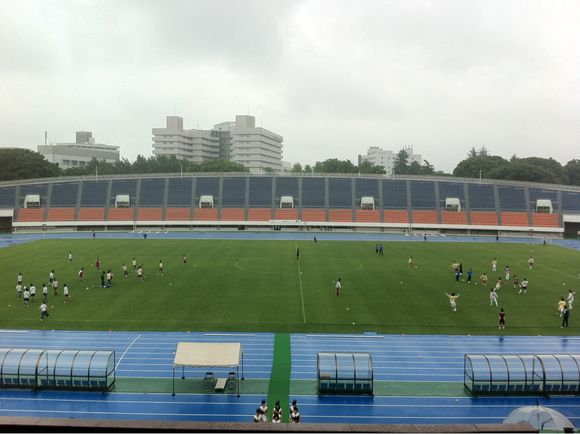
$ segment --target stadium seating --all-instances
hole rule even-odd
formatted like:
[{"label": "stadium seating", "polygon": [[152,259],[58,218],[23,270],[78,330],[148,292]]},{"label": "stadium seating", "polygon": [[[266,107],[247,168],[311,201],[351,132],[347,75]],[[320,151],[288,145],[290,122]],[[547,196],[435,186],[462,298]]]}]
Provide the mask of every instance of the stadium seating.
[{"label": "stadium seating", "polygon": [[[246,191],[246,178],[240,177],[225,177],[223,181],[222,204],[223,208],[244,208]],[[222,220],[224,219],[224,215],[222,211]],[[232,220],[241,220],[237,218],[236,218]],[[244,220],[243,214],[241,219]]]},{"label": "stadium seating", "polygon": [[439,182],[439,196],[441,203],[442,208],[446,198],[458,198],[463,205],[465,200],[464,185],[463,183],[448,182]]},{"label": "stadium seating", "polygon": [[537,213],[533,212],[532,215],[533,227],[558,227],[560,226],[558,214],[553,214]]},{"label": "stadium seating", "polygon": [[0,188],[0,207],[14,207],[15,203],[15,187],[2,187],[4,188]]},{"label": "stadium seating", "polygon": [[270,221],[272,218],[272,212],[270,208],[250,208],[248,211],[248,221]]},{"label": "stadium seating", "polygon": [[[470,208],[473,212],[474,210],[487,211],[494,211],[496,208],[495,200],[494,191],[493,185],[489,184],[468,184]],[[496,219],[496,225],[497,223],[497,217]]]},{"label": "stadium seating", "polygon": [[96,207],[94,208],[80,208],[78,218],[79,221],[104,221],[104,213],[105,209],[102,207]]},{"label": "stadium seating", "polygon": [[[329,206],[331,209],[336,208],[345,208],[352,209],[352,196],[351,179],[329,178],[328,192],[329,198]],[[352,216],[351,218],[347,221],[352,221]],[[345,221],[344,219],[339,221]]]},{"label": "stadium seating", "polygon": [[195,208],[194,213],[194,220],[197,221],[217,221],[217,209],[215,208]]},{"label": "stadium seating", "polygon": [[500,208],[503,211],[526,211],[526,204],[524,192],[524,189],[519,187],[509,187],[499,186],[498,189]]},{"label": "stadium seating", "polygon": [[356,210],[356,222],[363,223],[379,223],[380,221],[380,211],[378,210]]},{"label": "stadium seating", "polygon": [[505,211],[501,213],[502,225],[505,226],[529,226],[528,217],[527,213],[523,212],[515,212]]},{"label": "stadium seating", "polygon": [[278,220],[298,220],[298,210],[294,208],[292,209],[285,209],[277,208],[275,211],[275,219]]},{"label": "stadium seating", "polygon": [[134,207],[126,208],[118,208],[110,207],[107,220],[110,221],[134,221]]},{"label": "stadium seating", "polygon": [[302,206],[309,208],[324,208],[325,204],[325,183],[324,178],[302,178]]},{"label": "stadium seating", "polygon": [[412,219],[413,224],[437,224],[437,212],[433,210],[412,210]]},{"label": "stadium seating", "polygon": [[379,193],[378,180],[374,179],[356,178],[355,181],[355,198],[359,199],[364,196],[369,196],[374,198],[376,203],[379,202]]},{"label": "stadium seating", "polygon": [[245,213],[243,208],[222,208],[221,217],[221,221],[244,221],[245,219]]},{"label": "stadium seating", "polygon": [[219,177],[200,177],[196,179],[196,186],[195,197],[198,198],[204,195],[210,195],[217,199],[219,192]]},{"label": "stadium seating", "polygon": [[454,212],[450,211],[442,210],[441,213],[441,224],[467,224],[467,216],[465,211]]},{"label": "stadium seating", "polygon": [[137,221],[158,221],[162,220],[162,207],[142,207],[138,209],[138,214]]},{"label": "stadium seating", "polygon": [[384,209],[384,223],[408,223],[408,210],[388,210]]},{"label": "stadium seating", "polygon": [[180,207],[168,207],[166,210],[166,221],[190,221],[190,208]]},{"label": "stadium seating", "polygon": [[565,212],[573,212],[577,213],[580,212],[580,192],[573,192],[564,191],[562,194],[562,210]]},{"label": "stadium seating", "polygon": [[68,183],[57,183],[53,184],[52,188],[52,192],[50,202],[50,207],[76,207],[78,193],[79,183],[77,182],[70,182]]},{"label": "stadium seating", "polygon": [[[413,209],[419,209],[434,210],[436,206],[435,193],[434,186],[435,188],[434,182],[430,181],[411,181],[411,201]],[[431,223],[426,221],[424,223]],[[435,221],[436,224],[436,218]]]},{"label": "stadium seating", "polygon": [[492,225],[494,226],[498,224],[497,217],[497,213],[494,211],[475,211],[471,210],[471,225]]},{"label": "stadium seating", "polygon": [[62,221],[73,221],[75,212],[74,208],[69,207],[63,208],[53,208],[48,209],[48,216],[47,221],[51,222]]},{"label": "stadium seating", "polygon": [[406,181],[398,180],[383,180],[383,203],[385,209],[392,209],[394,210],[407,209],[407,185]]},{"label": "stadium seating", "polygon": [[350,209],[330,209],[329,212],[329,221],[332,222],[352,222],[352,210]]},{"label": "stadium seating", "polygon": [[303,209],[302,212],[302,221],[311,222],[324,222],[326,218],[325,217],[325,210],[323,209]]},{"label": "stadium seating", "polygon": [[[164,196],[165,188],[165,178],[155,178],[153,179],[142,179],[141,186],[139,204],[140,207],[158,207],[162,205]],[[150,220],[149,218],[144,220]]]},{"label": "stadium seating", "polygon": [[44,212],[45,212],[44,208],[33,208],[35,209],[27,208],[19,208],[17,216],[17,222],[40,222],[44,221]]},{"label": "stadium seating", "polygon": [[[169,182],[167,200],[167,207],[188,207],[191,205],[192,197],[192,179],[174,178],[170,178]],[[187,212],[187,218],[184,220],[189,220],[189,208]],[[182,220],[180,218],[176,220]]]},{"label": "stadium seating", "polygon": [[103,181],[84,181],[82,186],[81,201],[81,207],[103,207],[107,201],[107,191],[109,183],[108,179]]},{"label": "stadium seating", "polygon": [[[249,180],[249,206],[255,208],[268,208],[272,206],[272,177],[251,177]],[[249,216],[250,221],[252,220]]]}]

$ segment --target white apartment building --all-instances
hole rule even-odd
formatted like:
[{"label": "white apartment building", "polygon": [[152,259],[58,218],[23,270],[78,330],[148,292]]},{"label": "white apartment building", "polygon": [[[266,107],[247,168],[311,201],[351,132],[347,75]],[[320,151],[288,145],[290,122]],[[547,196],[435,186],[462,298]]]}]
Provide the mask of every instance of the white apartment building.
[{"label": "white apartment building", "polygon": [[[374,165],[380,166],[384,168],[387,176],[393,176],[393,169],[396,158],[399,151],[396,152],[388,150],[384,150],[379,147],[369,147],[366,155],[359,155],[359,164],[363,161],[368,161]],[[416,162],[422,166],[422,155],[414,154],[412,146],[406,146],[402,148],[409,154],[408,163]]]},{"label": "white apartment building", "polygon": [[65,169],[75,167],[83,167],[94,158],[100,161],[104,161],[109,163],[113,163],[120,160],[120,151],[118,146],[114,146],[103,144],[97,144],[92,136],[92,132],[86,131],[78,131],[76,134],[76,143],[60,143],[44,145],[39,145],[37,149],[40,154],[48,161],[52,163],[57,163],[61,168]]},{"label": "white apartment building", "polygon": [[237,115],[234,122],[229,121],[215,124],[213,130],[183,129],[183,119],[176,116],[167,116],[166,121],[166,128],[153,128],[153,155],[174,155],[180,159],[186,159],[193,162],[200,162],[220,158],[241,164],[249,169],[250,173],[257,174],[263,173],[267,168],[278,172],[282,171],[282,136],[260,127],[255,128],[255,117],[248,115]]}]

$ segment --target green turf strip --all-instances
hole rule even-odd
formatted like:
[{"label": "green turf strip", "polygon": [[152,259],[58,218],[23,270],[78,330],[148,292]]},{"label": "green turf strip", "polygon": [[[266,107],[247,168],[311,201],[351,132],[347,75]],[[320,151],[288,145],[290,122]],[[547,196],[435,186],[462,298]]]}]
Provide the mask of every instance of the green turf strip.
[{"label": "green turf strip", "polygon": [[275,337],[273,363],[269,387],[268,396],[269,417],[270,419],[276,401],[279,400],[283,413],[283,422],[289,422],[289,398],[290,386],[291,364],[291,353],[290,334],[286,333],[278,333]]}]

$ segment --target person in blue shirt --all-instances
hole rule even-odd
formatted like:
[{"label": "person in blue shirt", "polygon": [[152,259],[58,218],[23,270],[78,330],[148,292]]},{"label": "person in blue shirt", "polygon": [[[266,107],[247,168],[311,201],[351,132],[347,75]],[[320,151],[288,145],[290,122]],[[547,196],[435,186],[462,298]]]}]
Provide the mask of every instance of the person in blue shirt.
[{"label": "person in blue shirt", "polygon": [[470,284],[472,279],[473,273],[472,268],[469,268],[468,272],[467,273],[467,283]]}]

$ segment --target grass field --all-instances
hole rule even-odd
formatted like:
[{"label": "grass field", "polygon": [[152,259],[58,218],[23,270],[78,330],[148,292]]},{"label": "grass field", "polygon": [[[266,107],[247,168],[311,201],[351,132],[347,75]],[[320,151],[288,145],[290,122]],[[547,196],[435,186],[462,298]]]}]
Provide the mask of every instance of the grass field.
[{"label": "grass field", "polygon": [[[489,288],[455,281],[450,264],[456,259],[462,262],[465,273],[472,266],[476,282],[483,271],[488,272],[491,286],[502,275],[506,263],[520,278],[527,277],[530,283],[527,295],[518,295],[509,280],[499,292],[499,304],[507,313],[507,334],[576,334],[580,329],[580,320],[572,309],[569,330],[561,330],[556,308],[561,295],[566,297],[569,288],[579,290],[580,252],[553,246],[481,243],[431,243],[385,242],[385,256],[376,256],[375,243],[361,242],[170,240],[44,240],[0,249],[3,279],[0,301],[0,328],[192,331],[357,332],[408,333],[497,334],[497,308],[489,306]],[[50,269],[54,269],[62,289],[56,298],[49,290],[50,319],[41,323],[39,310],[42,282],[47,281]],[[36,284],[36,301],[27,309],[15,294],[16,275],[22,271],[25,285]],[[98,256],[106,269],[111,269],[115,275],[112,288],[99,288],[99,274],[94,265]],[[138,282],[130,264],[133,257],[144,266],[146,279],[142,284]],[[459,292],[458,312],[452,313],[445,292]],[[65,282],[71,288],[71,301],[63,303],[62,287]],[[340,276],[344,295],[335,296],[334,282]],[[527,258],[534,255],[537,264],[531,272],[527,269]],[[498,273],[490,273],[492,257],[498,259]],[[76,273],[84,265],[86,281],[80,282]],[[121,269],[123,262],[130,268],[129,278],[124,278]],[[165,263],[165,276],[158,275],[159,259]],[[417,268],[408,269],[407,258],[414,257]],[[189,257],[188,264],[182,262],[183,253]],[[295,259],[297,246],[300,250],[300,260]],[[70,250],[74,260],[66,260]]]}]

